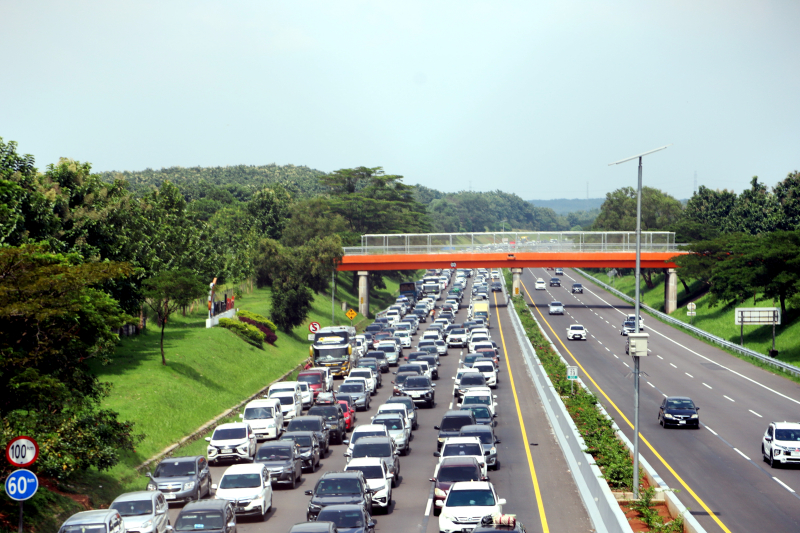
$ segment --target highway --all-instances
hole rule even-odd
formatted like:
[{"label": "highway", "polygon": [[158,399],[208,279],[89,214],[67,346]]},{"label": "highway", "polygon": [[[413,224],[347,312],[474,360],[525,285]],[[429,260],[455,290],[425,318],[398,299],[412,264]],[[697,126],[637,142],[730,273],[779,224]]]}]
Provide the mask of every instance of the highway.
[{"label": "highway", "polygon": [[[758,531],[777,533],[800,532],[800,467],[772,469],[761,459],[761,439],[770,421],[797,421],[800,417],[800,385],[750,364],[696,339],[643,313],[645,329],[649,334],[649,356],[641,360],[640,448],[644,456],[663,478],[709,533],[719,531],[748,533]],[[571,270],[565,270],[561,288],[548,286],[554,271],[537,268],[523,270],[521,292],[553,341],[567,361],[580,367],[579,376],[597,395],[600,401],[632,441],[633,397],[632,359],[625,354],[625,337],[620,335],[620,327],[625,315],[633,312],[633,306],[606,292]],[[697,429],[663,429],[656,421],[661,400],[668,395],[690,396],[700,408],[701,427]],[[583,324],[590,333],[587,341],[566,341],[565,330],[571,324]],[[549,315],[547,305],[554,300],[562,301],[565,315]],[[584,284],[584,294],[571,294],[571,286],[575,281]],[[547,290],[533,290],[537,277],[545,279]]]},{"label": "highway", "polygon": [[[503,511],[516,515],[529,532],[589,532],[593,529],[564,459],[523,362],[518,342],[511,326],[503,293],[493,293],[494,304],[491,327],[492,338],[502,350],[498,389],[498,424],[494,431],[501,442],[498,446],[499,469],[488,473],[500,497],[508,500]],[[402,481],[393,491],[393,503],[388,514],[376,513],[377,531],[390,532],[401,531],[438,532],[438,520],[432,513],[433,485],[430,481],[438,459],[433,456],[439,432],[433,428],[452,405],[453,393],[452,379],[457,369],[460,349],[451,348],[448,355],[441,358],[440,378],[436,383],[436,403],[433,409],[418,408],[419,428],[414,432],[409,455],[400,457]],[[302,493],[312,488],[324,471],[343,470],[345,445],[333,445],[316,473],[304,473],[303,479],[294,490],[274,485],[273,509],[264,523],[242,516],[238,522],[238,532],[288,531],[293,524],[305,521],[307,505],[310,498]],[[370,411],[357,413],[357,424],[367,424],[377,409],[391,394],[391,374],[383,374],[383,385],[372,398]],[[228,465],[211,467],[214,483],[219,480]],[[465,322],[468,302],[466,295],[456,321]],[[172,504],[169,513],[173,524],[182,506]],[[419,336],[431,323],[420,323]],[[511,375],[514,379],[516,394],[511,386]]]}]

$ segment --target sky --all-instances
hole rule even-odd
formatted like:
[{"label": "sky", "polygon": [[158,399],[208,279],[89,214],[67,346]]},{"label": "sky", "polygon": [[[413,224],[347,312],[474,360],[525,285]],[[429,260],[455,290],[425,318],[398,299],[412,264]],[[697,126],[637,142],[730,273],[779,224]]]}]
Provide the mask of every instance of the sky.
[{"label": "sky", "polygon": [[64,157],[91,162],[95,171],[158,169],[164,167],[289,164],[329,171],[359,166],[383,167],[386,173],[404,175],[405,181],[449,192],[502,190],[529,199],[601,197],[617,188],[637,185],[636,161],[614,166],[609,163],[672,143],[669,149],[644,157],[644,183],[684,200],[692,195],[694,184],[743,191],[755,174],[770,187],[800,167],[800,8],[798,0],[558,1],[237,1],[0,1],[0,49],[4,50],[0,75],[0,137],[18,142],[20,152],[33,154],[40,170]]}]

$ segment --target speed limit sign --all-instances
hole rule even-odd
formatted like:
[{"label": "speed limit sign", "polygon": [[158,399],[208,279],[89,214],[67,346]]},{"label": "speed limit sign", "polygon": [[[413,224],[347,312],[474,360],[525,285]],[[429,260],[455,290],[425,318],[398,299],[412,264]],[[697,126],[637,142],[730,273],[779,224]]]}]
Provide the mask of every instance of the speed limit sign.
[{"label": "speed limit sign", "polygon": [[6,455],[7,459],[13,466],[22,468],[29,466],[35,462],[38,456],[39,448],[35,440],[26,436],[18,436],[10,441],[7,446]]},{"label": "speed limit sign", "polygon": [[452,267],[450,268],[456,268],[457,265],[456,262],[451,262],[450,266]]}]

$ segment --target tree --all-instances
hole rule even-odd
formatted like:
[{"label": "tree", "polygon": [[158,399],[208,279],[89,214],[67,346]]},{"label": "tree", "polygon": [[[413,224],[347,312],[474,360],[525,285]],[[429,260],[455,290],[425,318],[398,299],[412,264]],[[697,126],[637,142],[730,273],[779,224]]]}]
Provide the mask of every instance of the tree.
[{"label": "tree", "polygon": [[796,171],[788,174],[786,178],[775,186],[774,191],[775,196],[783,211],[783,222],[782,229],[791,231],[800,227],[800,172]]},{"label": "tree", "polygon": [[314,295],[310,289],[295,278],[290,277],[285,279],[281,279],[274,283],[272,289],[272,304],[270,314],[270,318],[282,331],[289,332],[295,327],[301,325],[306,319],[311,308]]},{"label": "tree", "polygon": [[713,190],[701,185],[688,202],[684,211],[686,219],[708,228],[715,228],[719,232],[722,228],[732,209],[736,200],[737,196],[734,191],[722,190]]},{"label": "tree", "polygon": [[265,236],[272,239],[280,239],[292,213],[292,198],[282,186],[272,188],[264,188],[255,193],[247,204],[247,211],[254,220],[255,230],[259,236]]},{"label": "tree", "polygon": [[730,212],[723,222],[723,231],[730,233],[740,232],[755,235],[774,231],[784,226],[785,220],[783,210],[776,196],[769,191],[766,185],[758,182],[758,176],[751,179],[751,188],[744,191],[736,199]]},{"label": "tree", "polygon": [[[623,187],[607,194],[598,216],[593,225],[593,230],[626,231],[636,231],[637,192],[633,187]],[[657,189],[649,187],[642,187],[642,208],[641,227],[643,231],[664,230],[681,218],[683,208],[680,202],[671,196]]]},{"label": "tree", "polygon": [[280,240],[286,246],[298,245],[309,242],[316,237],[325,237],[337,234],[341,235],[348,232],[348,224],[341,215],[332,212],[329,202],[325,198],[318,197],[294,203],[291,207],[291,217],[285,227]]},{"label": "tree", "polygon": [[164,341],[165,327],[170,315],[195,299],[203,296],[207,290],[204,284],[190,269],[180,269],[163,271],[144,282],[144,294],[146,303],[156,314],[161,327],[160,346],[162,358],[162,365],[167,366],[164,349]]}]

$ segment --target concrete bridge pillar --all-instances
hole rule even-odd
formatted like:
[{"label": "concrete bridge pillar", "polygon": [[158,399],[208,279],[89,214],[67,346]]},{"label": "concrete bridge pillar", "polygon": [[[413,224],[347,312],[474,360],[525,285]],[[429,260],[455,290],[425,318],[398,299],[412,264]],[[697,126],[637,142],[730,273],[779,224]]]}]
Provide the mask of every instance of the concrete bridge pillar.
[{"label": "concrete bridge pillar", "polygon": [[667,269],[665,279],[665,313],[670,314],[677,309],[677,276],[676,269]]},{"label": "concrete bridge pillar", "polygon": [[520,279],[522,272],[522,268],[511,268],[512,278],[512,296],[520,296],[520,287],[521,289]]},{"label": "concrete bridge pillar", "polygon": [[359,277],[359,303],[358,310],[361,315],[369,319],[369,271],[358,271],[357,273]]}]

